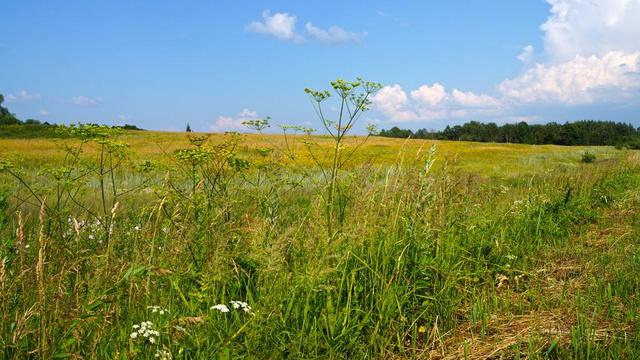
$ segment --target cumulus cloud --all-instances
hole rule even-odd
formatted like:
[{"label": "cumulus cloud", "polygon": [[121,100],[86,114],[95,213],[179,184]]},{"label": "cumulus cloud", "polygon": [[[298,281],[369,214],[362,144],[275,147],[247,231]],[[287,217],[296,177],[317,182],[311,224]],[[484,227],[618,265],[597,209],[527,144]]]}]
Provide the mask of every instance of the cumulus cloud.
[{"label": "cumulus cloud", "polygon": [[247,129],[242,123],[242,122],[259,118],[258,113],[255,111],[250,110],[245,108],[241,111],[235,116],[219,116],[215,121],[210,127],[210,130],[214,132],[235,131],[245,130]]},{"label": "cumulus cloud", "polygon": [[297,19],[296,16],[285,13],[277,12],[273,14],[268,10],[264,10],[262,14],[263,21],[253,21],[246,26],[246,30],[258,33],[269,35],[285,41],[300,42],[304,40],[302,36],[297,33],[295,28]]},{"label": "cumulus cloud", "polygon": [[614,102],[625,103],[640,99],[640,40],[640,0],[587,1],[583,0],[546,0],[550,5],[550,13],[545,23],[541,25],[544,35],[544,50],[534,55],[533,45],[524,46],[517,57],[526,67],[518,74],[497,84],[498,96],[463,91],[455,88],[449,93],[440,83],[423,85],[407,93],[398,85],[387,86],[374,97],[374,107],[393,121],[424,121],[442,119],[465,118],[469,119],[487,117],[506,120],[539,119],[538,114],[529,113],[538,105],[575,106]]},{"label": "cumulus cloud", "polygon": [[102,97],[97,97],[93,98],[81,95],[77,96],[75,96],[71,98],[72,103],[79,106],[95,106],[99,105],[102,101]]},{"label": "cumulus cloud", "polygon": [[482,94],[476,94],[472,92],[464,92],[457,89],[453,89],[451,96],[453,101],[459,105],[466,108],[497,108],[501,106],[499,100],[494,97],[488,95]]},{"label": "cumulus cloud", "polygon": [[503,107],[498,99],[488,95],[462,91],[454,88],[449,94],[444,86],[438,83],[431,85],[425,84],[410,92],[410,99],[400,85],[386,86],[373,97],[374,108],[386,115],[392,121],[424,121],[455,118],[462,118],[472,116],[486,116],[498,114],[502,111]]},{"label": "cumulus cloud", "polygon": [[[637,40],[640,36],[640,0],[585,1],[581,0],[547,0],[551,6],[549,18],[541,27],[544,33],[544,62],[533,64],[516,77],[502,81],[498,87],[505,98],[516,103],[551,103],[572,106],[586,104],[627,101],[640,90],[640,42]],[[533,50],[529,51],[525,48],[518,58],[525,63],[530,60]]]},{"label": "cumulus cloud", "polygon": [[395,121],[406,121],[415,120],[418,118],[417,114],[407,108],[408,104],[408,99],[407,95],[400,85],[384,86],[373,98],[373,104],[377,109]]},{"label": "cumulus cloud", "polygon": [[23,102],[35,100],[39,100],[41,98],[40,94],[36,93],[31,93],[25,90],[21,90],[21,91],[15,94],[11,93],[7,94],[6,98],[7,102]]},{"label": "cumulus cloud", "polygon": [[315,26],[309,21],[305,26],[306,31],[310,37],[321,42],[329,44],[340,44],[352,42],[358,42],[367,35],[366,33],[360,34],[349,32],[340,27],[336,26],[332,26],[327,29],[323,29]]},{"label": "cumulus cloud", "polygon": [[640,50],[640,44],[637,40],[640,36],[640,0],[619,0],[597,1],[571,0],[546,0],[551,5],[550,14],[547,20],[541,27],[544,32],[544,42],[545,50],[550,60],[554,63],[559,63],[573,60],[578,55],[585,57],[593,55],[602,56],[611,51],[620,51],[628,53]]},{"label": "cumulus cloud", "polygon": [[44,110],[40,110],[38,113],[39,115],[44,116],[49,116],[50,114],[50,112],[46,110],[42,109]]},{"label": "cumulus cloud", "polygon": [[444,86],[438,83],[434,83],[430,88],[428,85],[421,85],[418,89],[411,91],[411,97],[417,101],[425,103],[430,105],[435,106],[442,102],[447,96]]},{"label": "cumulus cloud", "polygon": [[572,60],[562,63],[553,65],[537,64],[517,77],[503,81],[499,86],[500,91],[507,97],[520,102],[529,103],[535,102],[552,103],[562,103],[570,105],[592,103],[596,101],[619,101],[629,97],[636,90],[640,87],[640,51],[629,54],[618,51],[611,51],[602,56],[593,55],[586,57],[578,55]]}]

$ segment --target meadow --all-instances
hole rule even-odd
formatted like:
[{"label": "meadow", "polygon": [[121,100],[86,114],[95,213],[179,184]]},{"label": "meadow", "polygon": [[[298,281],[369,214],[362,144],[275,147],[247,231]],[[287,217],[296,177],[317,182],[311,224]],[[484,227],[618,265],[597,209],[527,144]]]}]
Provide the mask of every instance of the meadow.
[{"label": "meadow", "polygon": [[[636,151],[601,147],[500,144],[345,136],[337,146],[332,137],[300,134],[198,134],[121,131],[87,125],[66,139],[0,139],[0,345],[2,358],[217,359],[327,358],[332,359],[399,358],[637,358],[640,354],[639,245],[640,157]],[[591,164],[580,161],[586,151],[596,156]]]}]

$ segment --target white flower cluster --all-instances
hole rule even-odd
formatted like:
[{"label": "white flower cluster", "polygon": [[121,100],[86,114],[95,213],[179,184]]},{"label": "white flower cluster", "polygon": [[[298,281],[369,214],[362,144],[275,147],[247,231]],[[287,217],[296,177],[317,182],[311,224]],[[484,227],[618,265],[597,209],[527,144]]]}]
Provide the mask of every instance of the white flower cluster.
[{"label": "white flower cluster", "polygon": [[228,307],[224,304],[218,304],[216,305],[211,307],[210,310],[217,310],[223,313],[227,313],[230,311]]},{"label": "white flower cluster", "polygon": [[246,313],[251,314],[253,315],[251,306],[248,305],[248,303],[241,301],[231,301],[232,306],[234,309],[238,309],[240,308]]},{"label": "white flower cluster", "polygon": [[149,343],[153,344],[157,343],[157,339],[160,335],[159,331],[154,330],[152,322],[148,321],[144,321],[137,325],[133,325],[133,330],[131,334],[130,333],[130,338],[135,339],[140,338],[144,341],[148,341]]},{"label": "white flower cluster", "polygon": [[[250,314],[251,315],[256,315],[252,312],[252,308],[246,302],[233,300],[234,301],[230,301],[231,305],[233,309],[240,309],[246,313]],[[216,305],[211,307],[210,310],[216,310],[222,312],[222,313],[226,313],[230,312],[230,310],[228,306],[224,304],[218,304]]]},{"label": "white flower cluster", "polygon": [[159,307],[161,306],[157,306],[153,305],[155,306],[147,306],[147,309],[151,310],[152,313],[157,313],[160,315],[162,315],[169,314],[169,310],[165,308]]}]

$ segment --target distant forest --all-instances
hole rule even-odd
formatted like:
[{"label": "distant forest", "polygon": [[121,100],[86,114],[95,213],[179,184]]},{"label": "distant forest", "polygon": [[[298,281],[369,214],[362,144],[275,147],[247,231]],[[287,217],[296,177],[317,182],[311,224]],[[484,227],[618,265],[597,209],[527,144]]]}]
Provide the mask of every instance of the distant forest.
[{"label": "distant forest", "polygon": [[409,129],[401,129],[397,127],[380,131],[379,136],[401,138],[451,140],[485,142],[532,144],[581,145],[608,145],[640,149],[640,131],[630,124],[610,121],[584,120],[562,124],[554,123],[530,125],[525,122],[514,124],[498,125],[494,123],[483,123],[475,121],[468,122],[462,125],[448,126],[442,131],[420,129],[415,132]]},{"label": "distant forest", "polygon": [[[11,113],[8,108],[2,106],[5,97],[0,93],[0,138],[28,138],[51,137],[59,137],[64,136],[65,132],[58,131],[60,127],[64,129],[64,125],[51,124],[47,122],[42,122],[38,120],[34,119],[21,120],[17,118],[15,114]],[[125,124],[124,126],[112,126],[115,128],[121,128],[127,130],[143,130],[134,125]]]}]

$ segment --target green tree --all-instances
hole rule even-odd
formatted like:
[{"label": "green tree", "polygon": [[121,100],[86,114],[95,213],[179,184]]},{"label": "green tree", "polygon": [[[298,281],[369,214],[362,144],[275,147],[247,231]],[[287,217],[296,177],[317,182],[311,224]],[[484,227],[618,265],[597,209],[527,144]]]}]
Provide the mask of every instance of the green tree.
[{"label": "green tree", "polygon": [[2,104],[4,101],[4,97],[1,93],[0,96],[0,125],[11,125],[20,124],[20,121],[16,118],[14,114],[10,113],[8,109],[2,106]]}]

